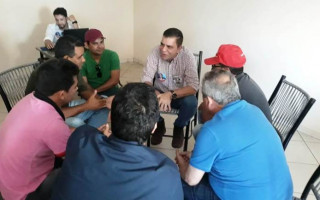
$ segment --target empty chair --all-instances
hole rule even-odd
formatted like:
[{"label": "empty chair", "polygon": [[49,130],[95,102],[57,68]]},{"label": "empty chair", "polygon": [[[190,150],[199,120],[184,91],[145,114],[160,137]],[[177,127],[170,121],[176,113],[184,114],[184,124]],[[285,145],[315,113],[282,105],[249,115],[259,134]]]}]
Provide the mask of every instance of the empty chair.
[{"label": "empty chair", "polygon": [[0,93],[3,100],[8,111],[9,112],[16,103],[22,99],[25,95],[25,91],[27,83],[32,72],[39,64],[39,62],[35,62],[37,63],[33,63],[12,68],[0,73]]},{"label": "empty chair", "polygon": [[316,99],[310,97],[304,90],[286,80],[286,76],[282,75],[282,76],[271,96],[268,102],[270,106],[272,118],[272,123],[282,140],[283,147],[285,150],[290,140],[302,121],[314,103]]},{"label": "empty chair", "polygon": [[[188,141],[191,136],[191,134],[189,134],[190,130],[190,125],[193,125],[191,124],[192,122],[194,127],[197,123],[197,112],[196,112],[193,118],[194,119],[189,120],[189,121],[186,127],[184,138],[184,151],[187,151],[188,143]],[[202,51],[199,51],[199,53],[194,53],[194,54],[196,61],[198,76],[199,80],[200,78],[201,71],[202,57]],[[171,111],[167,112],[159,112],[162,114],[168,114],[177,115],[179,112],[179,110],[175,109],[171,109]],[[147,146],[150,146],[150,136],[147,142]],[[174,137],[171,135],[166,135],[166,134],[162,136],[165,137]],[[199,91],[197,91],[196,96],[197,100],[198,99],[199,93]]]}]

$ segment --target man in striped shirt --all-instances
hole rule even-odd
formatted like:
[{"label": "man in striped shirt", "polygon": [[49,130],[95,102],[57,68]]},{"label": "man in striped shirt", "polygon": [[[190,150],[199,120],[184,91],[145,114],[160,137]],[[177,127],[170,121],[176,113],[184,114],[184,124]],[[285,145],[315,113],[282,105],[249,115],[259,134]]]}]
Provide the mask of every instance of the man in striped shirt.
[{"label": "man in striped shirt", "polygon": [[[168,28],[163,34],[163,36],[159,46],[155,47],[147,59],[147,63],[143,71],[142,82],[154,86],[159,103],[160,109],[162,111],[170,111],[172,107],[179,110],[178,118],[175,120],[173,134],[172,147],[179,148],[183,145],[183,129],[195,113],[197,108],[197,100],[195,96],[199,86],[199,81],[196,66],[195,58],[190,50],[182,46],[183,39],[183,35],[181,31],[176,28]],[[151,139],[151,143],[155,145],[162,143],[162,137],[166,131],[164,120],[160,115],[157,128]]]}]

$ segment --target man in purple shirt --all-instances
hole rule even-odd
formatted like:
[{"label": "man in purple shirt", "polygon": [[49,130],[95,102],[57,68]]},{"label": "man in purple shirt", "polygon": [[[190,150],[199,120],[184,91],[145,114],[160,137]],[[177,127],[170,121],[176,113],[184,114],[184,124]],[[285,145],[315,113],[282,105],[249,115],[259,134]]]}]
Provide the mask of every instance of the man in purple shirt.
[{"label": "man in purple shirt", "polygon": [[[175,120],[173,134],[172,147],[179,148],[183,145],[183,129],[195,113],[197,108],[197,100],[195,96],[199,86],[199,83],[195,59],[191,51],[190,51],[182,45],[183,39],[183,35],[181,31],[176,28],[169,28],[164,33],[160,45],[153,49],[153,50],[147,59],[147,63],[143,71],[142,82],[154,86],[159,103],[160,109],[162,111],[170,111],[172,107],[179,110],[178,118]],[[155,145],[162,143],[162,138],[166,131],[164,120],[161,116],[158,122],[158,126],[151,139],[151,143]]]}]

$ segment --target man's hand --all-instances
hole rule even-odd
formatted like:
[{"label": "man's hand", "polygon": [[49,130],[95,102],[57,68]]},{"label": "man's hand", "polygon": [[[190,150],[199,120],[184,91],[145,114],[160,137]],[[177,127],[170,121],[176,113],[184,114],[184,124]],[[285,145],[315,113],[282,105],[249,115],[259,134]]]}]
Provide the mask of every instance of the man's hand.
[{"label": "man's hand", "polygon": [[86,103],[87,104],[86,106],[87,110],[96,110],[100,109],[104,107],[106,107],[106,100],[104,99],[98,98],[96,97],[97,93],[97,92],[95,89],[94,92],[89,98]]},{"label": "man's hand", "polygon": [[109,137],[112,133],[110,129],[108,124],[105,124],[101,126],[97,129],[105,135],[105,136]]},{"label": "man's hand", "polygon": [[110,111],[111,109],[112,102],[115,96],[114,95],[109,97],[106,99],[106,106]]},{"label": "man's hand", "polygon": [[176,156],[175,160],[179,168],[179,171],[182,178],[184,179],[185,177],[186,171],[187,173],[187,168],[188,168],[191,155],[191,153],[189,152],[179,152],[179,150],[176,150]]},{"label": "man's hand", "polygon": [[48,49],[53,49],[54,48],[54,44],[51,42],[53,41],[51,41],[47,39],[48,40],[45,40],[44,44],[45,42],[45,47]]},{"label": "man's hand", "polygon": [[74,15],[71,15],[67,18],[72,22],[76,21],[76,19]]},{"label": "man's hand", "polygon": [[166,112],[171,111],[171,105],[170,107],[171,101],[171,96],[172,96],[171,92],[164,92],[166,93],[162,93],[158,95],[157,96],[159,103],[159,107],[160,111],[164,111]]}]

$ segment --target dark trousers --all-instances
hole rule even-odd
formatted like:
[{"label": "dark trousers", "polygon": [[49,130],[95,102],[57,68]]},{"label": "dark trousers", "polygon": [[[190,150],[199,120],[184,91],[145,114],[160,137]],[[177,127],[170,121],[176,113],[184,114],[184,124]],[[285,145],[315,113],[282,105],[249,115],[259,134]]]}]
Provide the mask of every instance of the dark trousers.
[{"label": "dark trousers", "polygon": [[[179,109],[179,111],[178,118],[175,120],[174,125],[175,126],[182,128],[187,125],[188,121],[193,117],[196,112],[197,108],[197,103],[198,103],[196,98],[194,95],[190,95],[182,98],[172,100],[171,103],[171,108]],[[162,121],[163,119],[160,115],[159,121]]]},{"label": "dark trousers", "polygon": [[209,174],[205,174],[202,179],[197,185],[193,186],[189,186],[186,182],[182,180],[182,184],[184,193],[184,199],[187,200],[220,200],[220,198],[216,195],[209,182],[208,175]]},{"label": "dark trousers", "polygon": [[28,194],[26,198],[26,200],[50,200],[52,192],[53,185],[60,171],[60,167],[59,169],[54,169],[41,184],[34,192]]}]

